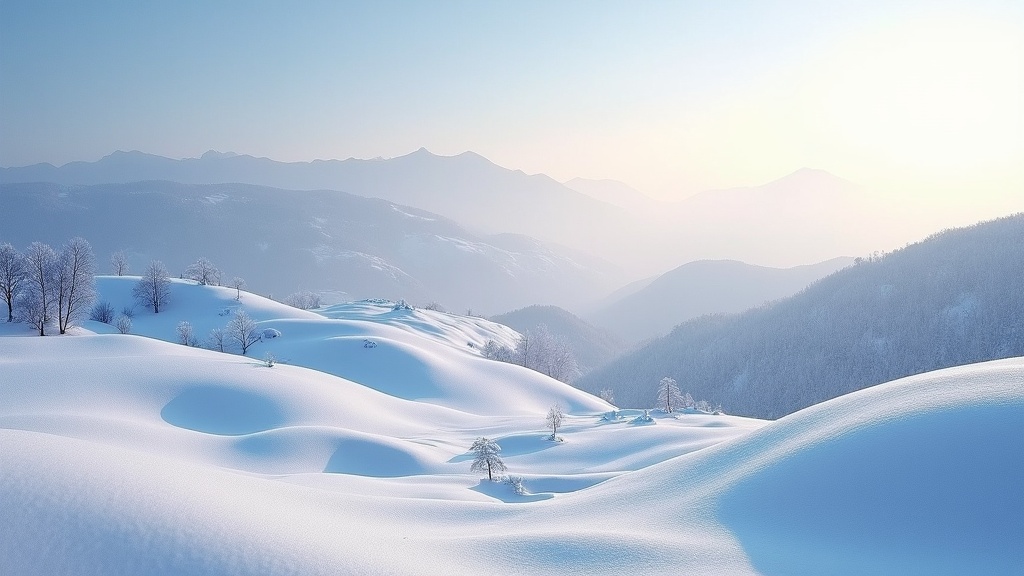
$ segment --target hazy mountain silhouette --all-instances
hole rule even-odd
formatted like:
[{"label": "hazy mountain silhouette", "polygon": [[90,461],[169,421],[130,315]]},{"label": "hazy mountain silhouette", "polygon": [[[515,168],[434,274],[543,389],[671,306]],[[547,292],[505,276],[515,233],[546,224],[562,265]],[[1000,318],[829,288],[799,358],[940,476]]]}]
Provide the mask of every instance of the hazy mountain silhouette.
[{"label": "hazy mountain silhouette", "polygon": [[92,243],[102,271],[112,250],[126,249],[136,273],[151,259],[161,259],[174,274],[201,256],[209,257],[230,276],[243,276],[251,290],[282,297],[295,290],[342,290],[348,298],[406,298],[414,303],[435,300],[451,308],[471,307],[480,312],[505,310],[539,301],[570,303],[611,288],[612,266],[593,258],[551,248],[534,239],[516,235],[479,236],[440,216],[390,202],[331,191],[293,191],[239,184],[195,185],[153,181],[124,184],[65,186],[54,184],[0,184],[5,217],[0,239],[22,248],[35,239],[57,245],[78,234]]},{"label": "hazy mountain silhouette", "polygon": [[711,315],[688,321],[661,338],[583,377],[575,384],[590,392],[613,387],[618,404],[628,407],[648,407],[655,403],[657,383],[663,376],[672,376],[695,397],[720,402],[729,413],[774,418],[849,392],[916,373],[987,360],[1024,355],[1024,218],[1024,213],[966,228],[946,231],[877,259],[865,260],[822,279],[795,296],[737,315]]},{"label": "hazy mountain silhouette", "polygon": [[504,233],[523,234],[547,242],[586,252],[619,265],[623,271],[622,282],[659,274],[681,262],[703,259],[732,259],[764,265],[785,267],[821,261],[841,255],[859,255],[912,240],[898,214],[860,191],[855,185],[822,171],[805,169],[763,186],[706,192],[676,203],[656,203],[657,209],[636,208],[654,202],[621,183],[578,179],[570,182],[589,193],[583,194],[542,174],[532,175],[504,168],[471,151],[455,156],[439,156],[422,149],[399,158],[370,160],[322,160],[286,163],[263,158],[210,151],[199,158],[175,160],[138,152],[116,152],[95,162],[73,162],[58,168],[48,164],[0,169],[0,182],[49,182],[72,185],[164,180],[192,184],[244,183],[294,190],[331,189],[419,208],[457,221],[470,232],[480,235]]},{"label": "hazy mountain silhouette", "polygon": [[607,363],[625,351],[625,345],[620,338],[610,332],[596,327],[568,311],[556,306],[535,305],[494,316],[490,319],[508,326],[522,333],[534,329],[539,325],[544,325],[550,334],[563,337],[574,352],[582,372],[586,373],[597,367]]},{"label": "hazy mountain silhouette", "polygon": [[853,257],[842,257],[815,264],[783,269],[757,266],[735,261],[698,261],[685,264],[660,276],[646,286],[586,315],[587,319],[595,325],[618,334],[628,341],[638,341],[666,334],[675,326],[685,321],[705,314],[739,312],[781,298],[795,294],[815,281],[853,263]]}]

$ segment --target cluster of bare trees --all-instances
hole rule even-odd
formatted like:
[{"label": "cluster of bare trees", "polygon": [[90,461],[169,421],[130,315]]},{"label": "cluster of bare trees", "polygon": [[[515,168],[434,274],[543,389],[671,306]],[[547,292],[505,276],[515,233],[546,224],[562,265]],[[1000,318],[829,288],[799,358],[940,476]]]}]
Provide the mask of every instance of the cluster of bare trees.
[{"label": "cluster of bare trees", "polygon": [[564,337],[552,335],[542,323],[533,330],[527,330],[519,339],[514,349],[499,344],[492,340],[488,341],[483,350],[484,357],[494,360],[518,364],[549,376],[563,382],[570,383],[578,377],[581,372],[574,353]]},{"label": "cluster of bare trees", "polygon": [[23,254],[8,243],[0,244],[0,296],[7,305],[8,323],[17,320],[30,324],[43,337],[47,327],[55,321],[58,331],[62,334],[87,316],[95,299],[95,260],[91,246],[86,240],[78,237],[69,240],[58,252],[46,244],[34,241]]}]

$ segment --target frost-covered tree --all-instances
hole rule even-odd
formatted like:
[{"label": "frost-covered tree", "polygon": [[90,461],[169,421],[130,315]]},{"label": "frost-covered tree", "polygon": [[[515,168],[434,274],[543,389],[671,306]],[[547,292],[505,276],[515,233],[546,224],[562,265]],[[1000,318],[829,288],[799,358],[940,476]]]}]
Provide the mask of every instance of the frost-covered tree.
[{"label": "frost-covered tree", "polygon": [[190,322],[186,321],[182,321],[178,323],[176,328],[178,336],[179,343],[186,346],[197,346],[198,344],[196,337],[195,337],[193,328]]},{"label": "frost-covered tree", "polygon": [[160,307],[165,305],[170,295],[170,281],[167,271],[162,262],[154,260],[149,265],[141,278],[133,290],[133,296],[139,303],[146,307],[152,307],[155,313],[159,313]]},{"label": "frost-covered tree", "polygon": [[297,308],[305,310],[317,308],[321,307],[321,302],[320,295],[314,292],[308,291],[302,291],[291,294],[284,299],[284,303]]},{"label": "frost-covered tree", "polygon": [[240,300],[240,289],[245,286],[245,280],[237,276],[232,279],[231,284],[232,287],[236,288],[236,300]]},{"label": "frost-covered tree", "polygon": [[21,315],[23,320],[38,330],[40,336],[45,336],[45,325],[50,319],[55,307],[52,281],[57,264],[57,255],[50,246],[40,242],[33,242],[26,251],[25,256],[26,285],[21,295]]},{"label": "frost-covered tree", "polygon": [[605,388],[600,391],[599,395],[601,399],[610,404],[614,404],[614,391],[610,388]]},{"label": "frost-covered tree", "polygon": [[12,322],[14,318],[14,305],[23,287],[26,276],[26,267],[23,255],[8,243],[0,244],[0,296],[8,306],[8,317],[7,322]]},{"label": "frost-covered tree", "polygon": [[260,340],[260,334],[256,322],[248,316],[244,310],[237,310],[225,328],[225,335],[228,340],[238,344],[244,356],[247,352],[248,348],[256,342]]},{"label": "frost-covered tree", "polygon": [[201,285],[219,285],[221,278],[221,272],[209,259],[202,257],[187,268],[183,277],[194,280]]},{"label": "frost-covered tree", "polygon": [[550,439],[555,441],[557,438],[557,431],[565,416],[564,412],[560,405],[556,403],[556,404],[552,406],[547,414],[546,419],[547,426],[552,432]]},{"label": "frost-covered tree", "polygon": [[224,329],[220,328],[213,328],[210,332],[207,338],[206,345],[207,348],[221,352],[225,352],[225,343],[226,337]]},{"label": "frost-covered tree", "polygon": [[112,273],[118,276],[123,276],[129,272],[129,265],[125,251],[120,250],[112,253],[110,262]]},{"label": "frost-covered tree", "polygon": [[56,299],[58,326],[60,334],[66,333],[67,329],[73,326],[88,313],[95,299],[95,258],[90,244],[82,237],[74,237],[61,249],[55,269],[53,283]]},{"label": "frost-covered tree", "polygon": [[493,481],[494,474],[506,471],[506,466],[500,457],[500,446],[494,441],[484,437],[478,437],[471,446],[471,450],[474,454],[474,459],[471,467],[471,471],[488,472],[488,481]]},{"label": "frost-covered tree", "polygon": [[130,334],[132,327],[132,318],[123,314],[119,315],[115,321],[114,325],[118,330],[121,334]]},{"label": "frost-covered tree", "polygon": [[676,410],[683,408],[685,404],[685,400],[682,395],[676,381],[670,377],[665,377],[661,379],[658,390],[658,407],[664,411],[670,413]]}]

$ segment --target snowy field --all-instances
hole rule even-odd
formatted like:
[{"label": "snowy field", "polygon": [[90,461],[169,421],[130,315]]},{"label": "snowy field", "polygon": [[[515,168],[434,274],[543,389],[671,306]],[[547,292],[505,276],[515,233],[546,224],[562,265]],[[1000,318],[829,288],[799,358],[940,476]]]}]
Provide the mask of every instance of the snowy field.
[{"label": "snowy field", "polygon": [[[478,352],[489,339],[511,346],[515,332],[483,319],[362,302],[303,312],[245,292],[175,280],[169,304],[159,315],[138,309],[130,336],[93,321],[65,336],[38,338],[22,325],[0,326],[0,550],[0,574],[633,574],[1023,574],[1024,564],[1024,359],[999,361],[925,374],[850,394],[773,422],[698,413],[655,416],[653,422],[639,422],[637,411],[620,411],[589,395],[519,366],[484,360]],[[189,320],[201,340],[240,307],[276,336],[257,343],[243,357],[175,344],[177,322]],[[524,477],[526,495],[470,471],[470,446],[479,435],[497,440],[510,474]],[[97,289],[118,311],[130,303],[134,278],[98,277]],[[547,439],[544,415],[557,402],[570,413],[556,443]]]}]

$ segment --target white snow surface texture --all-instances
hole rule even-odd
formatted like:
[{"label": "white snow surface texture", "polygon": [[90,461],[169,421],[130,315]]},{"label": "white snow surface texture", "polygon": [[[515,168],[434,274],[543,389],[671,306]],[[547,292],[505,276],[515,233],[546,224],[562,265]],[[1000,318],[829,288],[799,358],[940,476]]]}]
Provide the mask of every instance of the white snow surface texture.
[{"label": "white snow surface texture", "polygon": [[[16,325],[0,327],[0,575],[280,574],[904,574],[1023,574],[1024,564],[1024,359],[1012,359],[950,369],[886,383],[809,408],[774,422],[699,413],[653,414],[653,423],[636,422],[637,411],[619,411],[591,396],[521,367],[484,360],[478,351],[489,338],[509,345],[516,336],[511,329],[480,319],[360,301],[307,313],[247,293],[175,280],[166,310],[136,312],[132,335],[111,334],[108,326],[90,322],[71,335],[41,338]],[[200,338],[226,322],[238,307],[281,336],[255,344],[244,357],[173,344],[177,322],[189,320]],[[469,446],[478,435],[497,440],[510,473],[524,477],[527,495],[471,472]],[[99,277],[98,290],[118,310],[129,303],[133,278]],[[556,443],[547,439],[544,415],[557,402],[569,413]],[[272,368],[261,361],[269,351],[279,360]]]}]

